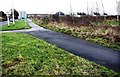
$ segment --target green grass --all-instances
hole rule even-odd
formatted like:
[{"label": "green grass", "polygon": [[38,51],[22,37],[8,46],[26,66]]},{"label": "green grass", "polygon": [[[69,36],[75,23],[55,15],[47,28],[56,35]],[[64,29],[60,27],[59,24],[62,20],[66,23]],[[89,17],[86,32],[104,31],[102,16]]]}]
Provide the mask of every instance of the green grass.
[{"label": "green grass", "polygon": [[25,26],[25,24],[24,20],[18,20],[20,21],[16,21],[14,26],[11,22],[9,26],[7,25],[2,26],[1,25],[0,30],[4,31],[13,30],[17,30],[26,29],[30,29],[31,28],[28,24],[27,22]]},{"label": "green grass", "polygon": [[112,20],[106,20],[102,22],[95,22],[97,26],[119,26],[120,21]]},{"label": "green grass", "polygon": [[117,73],[103,66],[101,66],[97,64],[84,59],[80,57],[67,52],[59,48],[58,48],[54,45],[50,44],[30,35],[19,33],[2,33],[2,67],[3,69],[2,74],[5,75],[63,75],[61,74],[66,75],[97,75],[101,76],[105,75],[111,77],[109,76],[117,75]]},{"label": "green grass", "polygon": [[105,37],[97,36],[99,33],[104,34],[110,31],[106,30],[101,30],[101,28],[98,32],[98,29],[96,32],[93,28],[89,27],[91,28],[87,27],[79,27],[81,28],[73,27],[63,26],[65,25],[61,26],[63,25],[53,25],[55,24],[51,25],[53,24],[48,25],[50,24],[45,24],[41,23],[36,20],[33,20],[33,22],[40,26],[44,27],[45,28],[50,29],[54,31],[60,32],[66,34],[79,38],[81,38],[87,40],[91,42],[93,42],[106,47],[119,51],[120,51],[120,42],[113,42],[115,43],[111,42],[111,37],[103,38]]}]

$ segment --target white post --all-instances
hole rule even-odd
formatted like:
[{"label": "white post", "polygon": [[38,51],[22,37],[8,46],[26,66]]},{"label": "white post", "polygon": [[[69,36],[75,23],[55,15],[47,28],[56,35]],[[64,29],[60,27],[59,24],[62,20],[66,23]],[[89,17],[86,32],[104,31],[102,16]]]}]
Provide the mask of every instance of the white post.
[{"label": "white post", "polygon": [[13,4],[13,0],[12,1],[12,12],[13,24],[15,24],[15,22],[14,19],[15,21],[14,16],[14,11]]},{"label": "white post", "polygon": [[7,15],[8,27],[9,25],[9,13],[7,11]]}]

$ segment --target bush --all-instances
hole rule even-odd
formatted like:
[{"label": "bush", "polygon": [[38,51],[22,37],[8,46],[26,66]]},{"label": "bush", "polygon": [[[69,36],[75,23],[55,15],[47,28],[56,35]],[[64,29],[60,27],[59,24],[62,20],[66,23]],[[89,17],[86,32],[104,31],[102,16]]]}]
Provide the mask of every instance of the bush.
[{"label": "bush", "polygon": [[49,23],[49,19],[46,15],[46,17],[43,17],[42,20],[42,24],[48,24]]},{"label": "bush", "polygon": [[57,15],[52,15],[52,21],[54,22],[56,22],[54,21],[59,22],[59,16]]}]

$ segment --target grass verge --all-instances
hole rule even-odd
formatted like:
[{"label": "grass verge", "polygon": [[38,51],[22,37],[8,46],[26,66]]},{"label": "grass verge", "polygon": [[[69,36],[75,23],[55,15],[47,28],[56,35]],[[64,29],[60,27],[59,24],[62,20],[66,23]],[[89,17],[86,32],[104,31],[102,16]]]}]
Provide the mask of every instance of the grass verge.
[{"label": "grass verge", "polygon": [[93,23],[97,26],[103,26],[101,25],[109,26],[120,26],[120,25],[119,25],[120,21],[117,21],[113,19],[114,20],[105,20],[102,22],[95,22]]},{"label": "grass verge", "polygon": [[4,31],[13,30],[17,30],[26,29],[30,29],[31,28],[28,24],[27,22],[25,26],[25,24],[24,20],[18,20],[20,21],[16,21],[14,26],[11,22],[9,26],[7,25],[0,26],[0,30]]},{"label": "grass verge", "polygon": [[108,77],[113,76],[118,74],[112,70],[109,69],[103,66],[101,66],[97,64],[84,59],[80,57],[67,52],[61,49],[56,47],[56,46],[50,44],[30,35],[19,33],[2,33],[2,67],[3,69],[2,74],[5,75],[63,75],[91,75],[110,76]]},{"label": "grass verge", "polygon": [[[115,50],[120,51],[120,42],[113,42],[115,43],[111,42],[111,39],[110,38],[106,38],[99,36],[101,37],[96,36],[99,35],[96,33],[100,33],[101,31],[100,29],[100,32],[99,31],[95,32],[94,29],[92,29],[88,27],[83,27],[79,28],[75,27],[70,27],[59,25],[55,25],[49,24],[51,25],[47,24],[43,24],[37,21],[38,20],[33,20],[33,22],[40,26],[45,27],[43,28],[51,29],[51,30],[63,33],[70,35],[75,37],[80,38],[93,42],[101,45]],[[104,34],[108,32],[110,32],[106,30],[105,32],[103,29],[103,32]],[[90,36],[93,35],[92,37]]]}]

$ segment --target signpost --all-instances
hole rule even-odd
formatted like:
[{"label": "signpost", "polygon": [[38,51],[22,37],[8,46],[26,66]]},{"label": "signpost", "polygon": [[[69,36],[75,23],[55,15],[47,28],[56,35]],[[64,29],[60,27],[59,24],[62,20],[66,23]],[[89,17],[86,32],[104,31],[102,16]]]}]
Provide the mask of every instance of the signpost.
[{"label": "signpost", "polygon": [[27,19],[27,15],[25,11],[24,17],[25,25],[26,26]]},{"label": "signpost", "polygon": [[24,18],[25,26],[26,26],[27,19],[27,15],[26,11],[19,11],[19,18],[22,19]]}]

